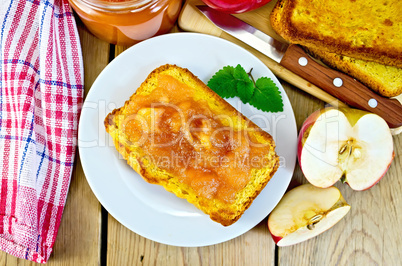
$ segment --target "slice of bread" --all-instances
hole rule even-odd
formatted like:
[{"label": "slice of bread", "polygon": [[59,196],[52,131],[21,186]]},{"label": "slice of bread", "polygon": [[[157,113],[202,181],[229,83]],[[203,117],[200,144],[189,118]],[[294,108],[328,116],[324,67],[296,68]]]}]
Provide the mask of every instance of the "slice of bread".
[{"label": "slice of bread", "polygon": [[238,220],[266,185],[277,170],[279,163],[272,137],[245,117],[209,88],[187,69],[167,64],[153,70],[138,89],[122,107],[111,112],[105,119],[105,128],[112,138],[116,148],[131,167],[147,182],[160,185],[177,196],[185,199],[210,216],[211,219],[225,226],[231,225]]},{"label": "slice of bread", "polygon": [[345,73],[355,78],[377,93],[385,97],[396,97],[402,93],[402,68],[380,64],[375,62],[362,60],[327,52],[319,49],[307,48],[308,52],[316,58],[317,58],[329,66]]},{"label": "slice of bread", "polygon": [[384,65],[390,65],[402,68],[402,1],[376,0],[343,0],[333,1],[311,0],[279,0],[273,10],[270,17],[272,27],[282,37],[292,43],[299,44],[307,47],[369,61],[374,61]]}]

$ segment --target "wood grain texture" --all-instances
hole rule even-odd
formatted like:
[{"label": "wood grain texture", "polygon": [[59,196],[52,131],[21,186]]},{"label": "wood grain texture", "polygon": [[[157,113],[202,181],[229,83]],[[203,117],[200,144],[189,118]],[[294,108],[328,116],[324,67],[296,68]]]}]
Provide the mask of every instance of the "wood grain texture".
[{"label": "wood grain texture", "polygon": [[[368,190],[360,192],[354,191],[346,184],[338,182],[335,186],[339,188],[346,201],[352,206],[351,211],[337,224],[326,232],[308,241],[289,247],[280,247],[278,253],[278,265],[401,265],[402,257],[402,236],[402,229],[400,225],[402,218],[402,182],[400,178],[402,174],[402,135],[393,136],[395,156],[390,168],[384,177],[375,186]],[[298,92],[291,89],[283,83],[294,110],[297,124],[299,130],[304,120],[314,111],[325,105],[313,98],[308,99],[308,95],[293,95]],[[308,182],[303,175],[297,163],[290,188]]]},{"label": "wood grain texture", "polygon": [[[370,189],[366,191],[359,192],[351,190],[346,184],[337,183],[336,185],[340,190],[346,200],[352,207],[350,212],[335,226],[317,237],[294,246],[279,248],[279,265],[401,265],[402,257],[401,247],[402,243],[400,222],[402,218],[402,183],[400,179],[402,175],[402,135],[393,136],[396,155],[389,170],[380,182]],[[303,177],[302,182],[306,182]]]},{"label": "wood grain texture", "polygon": [[[339,188],[346,201],[352,206],[351,211],[337,224],[326,232],[308,241],[289,247],[278,248],[278,265],[401,265],[402,257],[402,229],[400,225],[402,218],[402,182],[400,178],[402,174],[402,135],[393,136],[395,156],[390,168],[386,174],[377,185],[366,191],[358,192],[351,189],[345,184],[338,182],[335,186]],[[311,113],[324,105],[322,102],[299,95],[293,95],[296,91],[287,89],[285,85],[284,87],[292,103],[299,131],[303,122]],[[300,167],[297,163],[291,185],[293,186],[307,182],[301,171]]]},{"label": "wood grain texture", "polygon": [[199,265],[274,265],[275,256],[274,251],[275,246],[269,234],[266,224],[266,219],[250,231],[232,240],[219,244],[203,247],[176,247],[162,244],[149,240],[138,235],[123,226],[117,221],[113,217],[109,216],[108,223],[108,244],[107,265],[153,265],[168,266],[173,265],[177,266],[184,265],[198,266]]},{"label": "wood grain texture", "polygon": [[[395,156],[390,168],[384,177],[371,189],[362,192],[354,191],[346,184],[338,182],[335,186],[339,188],[346,201],[352,206],[351,211],[337,224],[326,232],[308,241],[289,247],[280,247],[278,253],[278,265],[401,265],[402,257],[402,236],[402,229],[400,225],[402,218],[402,182],[400,178],[402,174],[402,135],[393,136]],[[298,92],[289,88],[284,82],[283,84],[294,109],[297,125],[299,130],[304,120],[314,111],[325,105],[313,98],[308,99],[308,95],[293,95]],[[303,175],[299,165],[297,164],[291,184],[289,188],[308,182]]]}]

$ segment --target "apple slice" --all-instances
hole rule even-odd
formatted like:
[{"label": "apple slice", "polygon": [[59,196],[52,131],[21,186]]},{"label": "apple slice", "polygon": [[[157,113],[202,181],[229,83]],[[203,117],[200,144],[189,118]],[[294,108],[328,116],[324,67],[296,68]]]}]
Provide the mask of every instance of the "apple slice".
[{"label": "apple slice", "polygon": [[346,181],[353,190],[364,190],[370,188],[380,180],[386,173],[394,157],[393,145],[393,141],[390,129],[384,120],[378,115],[355,109],[347,108],[343,109],[325,108],[315,112],[308,117],[304,123],[299,134],[298,145],[298,160],[303,173],[309,182],[315,186],[324,188],[331,186],[339,180]]},{"label": "apple slice", "polygon": [[335,187],[323,188],[319,188],[309,184],[304,184],[293,189],[287,192],[268,217],[268,227],[274,240],[278,246],[287,246],[299,243],[314,237],[330,228],[334,225],[346,215],[350,209],[350,207],[343,198],[339,190]]}]

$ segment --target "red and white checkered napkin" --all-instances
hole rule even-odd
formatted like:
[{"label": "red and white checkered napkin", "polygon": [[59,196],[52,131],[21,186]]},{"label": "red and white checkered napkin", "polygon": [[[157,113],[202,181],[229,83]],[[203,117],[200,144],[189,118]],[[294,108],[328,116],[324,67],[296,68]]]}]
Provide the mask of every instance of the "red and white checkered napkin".
[{"label": "red and white checkered napkin", "polygon": [[67,0],[1,0],[0,8],[0,125],[0,248],[10,254],[22,258],[43,263],[47,261],[52,251],[59,226],[69,187],[76,148],[78,121],[83,95],[83,66],[79,39],[74,18]]}]

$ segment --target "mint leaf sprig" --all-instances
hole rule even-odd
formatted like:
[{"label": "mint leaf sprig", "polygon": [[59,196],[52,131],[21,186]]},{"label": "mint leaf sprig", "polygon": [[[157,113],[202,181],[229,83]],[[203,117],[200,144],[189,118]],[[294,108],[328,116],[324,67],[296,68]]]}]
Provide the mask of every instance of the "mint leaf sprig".
[{"label": "mint leaf sprig", "polygon": [[247,73],[239,63],[236,67],[230,66],[225,66],[214,74],[212,78],[208,81],[207,85],[219,95],[223,98],[232,98],[238,96],[243,103],[248,103],[253,106],[262,111],[269,112],[283,112],[283,101],[279,89],[271,79],[266,77],[261,77],[255,81],[251,73],[252,69]]}]

